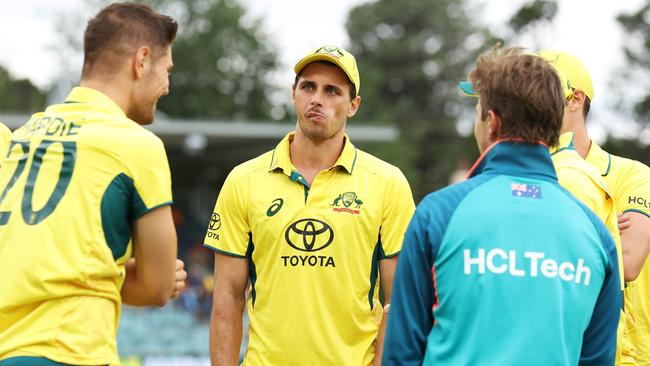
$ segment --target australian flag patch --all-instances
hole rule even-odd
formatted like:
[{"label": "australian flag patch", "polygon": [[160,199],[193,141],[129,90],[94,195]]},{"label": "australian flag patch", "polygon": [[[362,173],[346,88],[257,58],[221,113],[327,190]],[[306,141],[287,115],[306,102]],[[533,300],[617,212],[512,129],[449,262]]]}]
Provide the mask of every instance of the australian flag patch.
[{"label": "australian flag patch", "polygon": [[512,196],[521,197],[540,199],[542,196],[541,191],[541,187],[534,185],[523,183],[517,183],[511,182],[511,188]]}]

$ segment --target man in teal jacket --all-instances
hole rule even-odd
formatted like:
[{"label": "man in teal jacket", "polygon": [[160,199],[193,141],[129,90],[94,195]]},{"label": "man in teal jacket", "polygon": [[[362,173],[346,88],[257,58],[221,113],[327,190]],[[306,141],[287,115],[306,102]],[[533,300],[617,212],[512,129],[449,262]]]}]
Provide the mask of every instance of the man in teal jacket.
[{"label": "man in teal jacket", "polygon": [[479,57],[475,68],[469,75],[470,82],[461,83],[461,89],[478,94],[475,133],[481,156],[470,172],[468,180],[428,195],[419,205],[407,231],[394,282],[390,312],[384,348],[383,365],[612,365],[614,361],[617,325],[621,300],[616,250],[612,239],[605,226],[593,213],[559,185],[547,146],[557,146],[565,101],[562,86],[555,71],[545,60],[516,48],[491,51]]}]

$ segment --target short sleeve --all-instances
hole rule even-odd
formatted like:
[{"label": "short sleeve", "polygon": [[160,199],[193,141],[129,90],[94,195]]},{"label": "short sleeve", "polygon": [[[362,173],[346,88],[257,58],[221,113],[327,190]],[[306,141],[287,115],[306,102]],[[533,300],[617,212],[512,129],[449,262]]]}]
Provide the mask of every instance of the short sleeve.
[{"label": "short sleeve", "polygon": [[245,257],[248,246],[249,240],[250,229],[246,212],[246,202],[244,199],[246,190],[245,177],[237,176],[234,171],[229,174],[220,191],[216,202],[214,210],[210,218],[207,231],[203,245],[221,253],[237,257]]},{"label": "short sleeve", "polygon": [[650,168],[637,161],[632,161],[626,167],[626,171],[620,175],[616,183],[615,206],[618,213],[633,211],[638,212],[650,217]]},{"label": "short sleeve", "polygon": [[147,133],[144,137],[135,142],[130,152],[132,156],[128,156],[125,162],[127,166],[135,188],[135,194],[133,198],[133,210],[134,218],[138,218],[150,211],[158,207],[171,204],[172,200],[171,178],[169,166],[165,149],[162,141],[153,134]]},{"label": "short sleeve", "polygon": [[387,188],[385,192],[384,207],[380,232],[380,241],[383,251],[382,259],[388,258],[396,255],[400,252],[405,233],[411,218],[415,210],[415,205],[410,187],[402,172],[396,169],[396,173],[390,178]]}]

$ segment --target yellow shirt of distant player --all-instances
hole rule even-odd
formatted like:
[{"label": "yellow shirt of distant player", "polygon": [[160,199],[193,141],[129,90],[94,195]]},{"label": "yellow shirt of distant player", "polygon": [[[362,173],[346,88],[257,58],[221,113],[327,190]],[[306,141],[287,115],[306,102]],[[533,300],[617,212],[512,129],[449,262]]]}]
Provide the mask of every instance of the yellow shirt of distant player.
[{"label": "yellow shirt of distant player", "polygon": [[[560,136],[560,141],[558,146],[551,149],[552,158],[560,184],[569,191],[588,207],[603,221],[614,240],[617,251],[619,274],[621,289],[624,289],[624,269],[622,257],[622,249],[616,212],[614,206],[614,201],[606,184],[595,167],[580,156],[573,146],[573,132],[566,132]],[[617,333],[617,347],[616,362],[618,366],[623,360],[629,360],[631,349],[631,341],[626,331],[629,315],[621,311]]]},{"label": "yellow shirt of distant player", "polygon": [[617,216],[614,206],[614,201],[609,189],[596,168],[580,156],[573,146],[573,133],[567,132],[560,136],[560,142],[558,146],[551,149],[552,160],[557,174],[559,183],[588,207],[603,221],[614,240],[617,251],[621,288],[624,288],[622,252]]},{"label": "yellow shirt of distant player", "polygon": [[[597,167],[611,191],[617,213],[636,212],[650,217],[650,168],[637,161],[616,156],[608,153],[592,141],[591,147],[587,156],[586,160]],[[645,265],[636,280],[628,283],[625,292],[625,305],[626,313],[630,313],[632,317],[628,330],[635,348],[635,358],[638,365],[650,365],[650,261],[646,260]]]}]

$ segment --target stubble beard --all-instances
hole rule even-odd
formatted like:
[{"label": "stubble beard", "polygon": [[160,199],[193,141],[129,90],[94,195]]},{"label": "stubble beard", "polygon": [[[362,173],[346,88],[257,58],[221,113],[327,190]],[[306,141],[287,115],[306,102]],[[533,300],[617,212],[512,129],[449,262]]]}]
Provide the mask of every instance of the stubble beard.
[{"label": "stubble beard", "polygon": [[334,131],[327,125],[324,126],[316,125],[312,122],[307,120],[301,122],[299,121],[298,125],[303,135],[308,138],[308,139],[317,143],[323,142],[331,138],[337,134],[338,130]]},{"label": "stubble beard", "polygon": [[155,115],[156,107],[157,100],[151,105],[147,106],[137,105],[130,110],[126,113],[128,118],[136,122],[141,125],[148,125],[153,123]]}]

